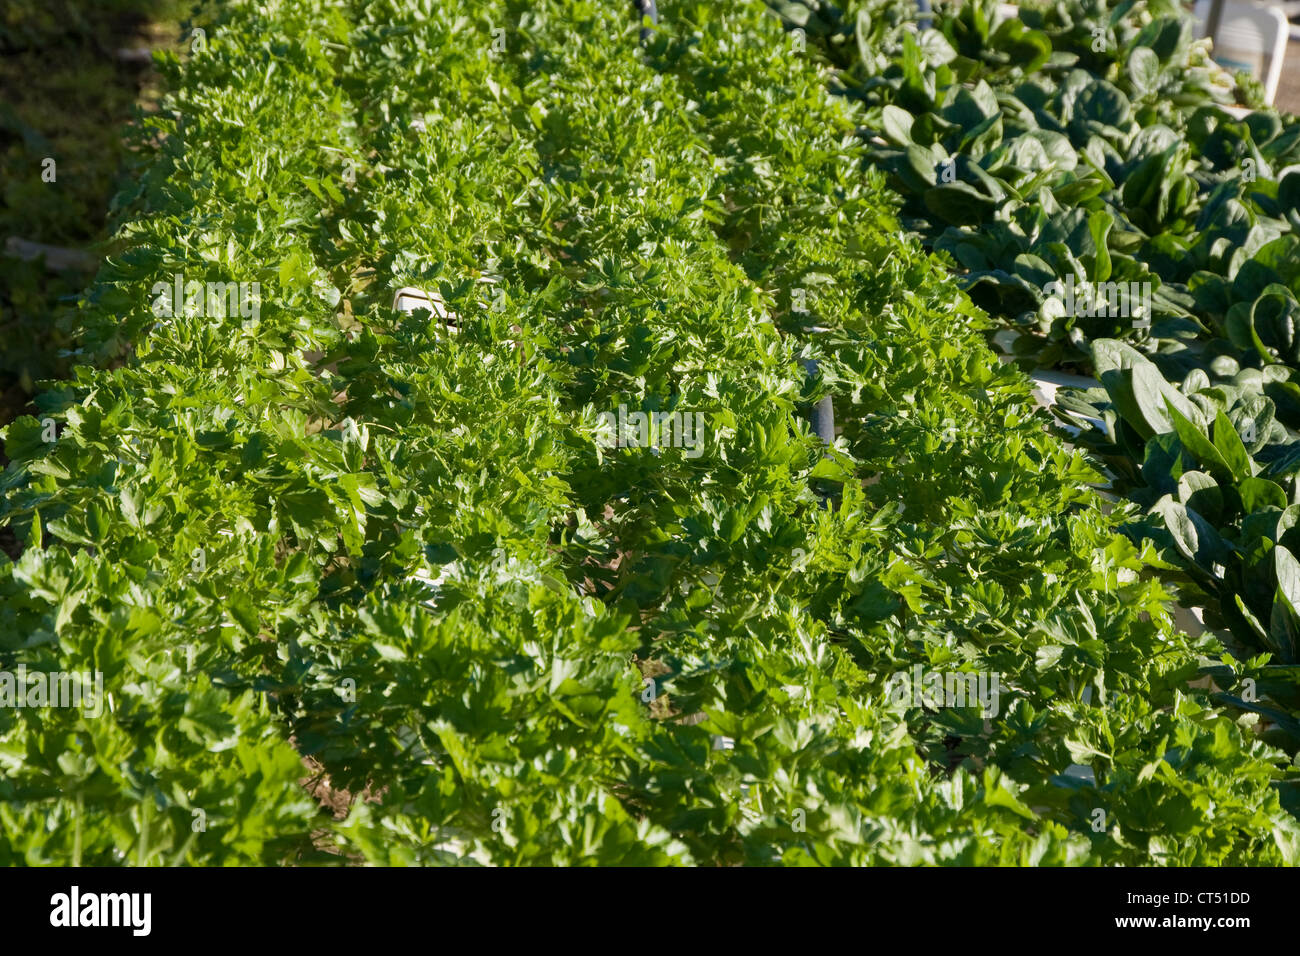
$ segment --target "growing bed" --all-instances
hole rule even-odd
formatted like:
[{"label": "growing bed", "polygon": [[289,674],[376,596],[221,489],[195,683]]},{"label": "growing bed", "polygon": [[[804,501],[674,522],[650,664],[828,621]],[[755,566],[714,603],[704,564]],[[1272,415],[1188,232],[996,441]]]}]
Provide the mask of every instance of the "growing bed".
[{"label": "growing bed", "polygon": [[[1189,685],[1219,645],[1176,628],[1156,546],[1121,533],[1138,506],[1101,507],[1098,470],[1054,436],[1025,376],[987,347],[991,324],[944,265],[905,234],[859,129],[873,114],[828,89],[827,61],[794,43],[763,4],[672,3],[645,37],[620,5],[600,1],[225,3],[201,54],[170,64],[167,109],[140,134],[149,159],[121,204],[127,251],[106,264],[82,310],[83,366],[40,398],[59,431],[51,443],[34,417],[9,425],[3,514],[26,547],[0,569],[0,660],[47,671],[98,668],[111,702],[100,720],[67,710],[0,709],[0,862],[887,863],[1195,864],[1293,862],[1300,830],[1278,797],[1296,771],[1233,707]],[[146,292],[176,274],[262,284],[258,317],[185,315],[157,324]],[[704,450],[601,446],[599,415],[619,407],[704,414]],[[889,682],[915,670],[999,678],[996,712],[897,699]],[[460,324],[453,337],[434,310],[392,308],[401,288],[436,292]],[[829,450],[809,425],[810,410],[831,395],[839,433]],[[304,764],[351,806],[341,819],[309,796]],[[489,267],[502,294],[483,297],[479,281]]]}]

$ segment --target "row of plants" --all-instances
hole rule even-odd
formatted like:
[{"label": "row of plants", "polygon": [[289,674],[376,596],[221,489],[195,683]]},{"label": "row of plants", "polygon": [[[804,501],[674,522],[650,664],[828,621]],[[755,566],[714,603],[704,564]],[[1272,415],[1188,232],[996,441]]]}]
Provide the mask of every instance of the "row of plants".
[{"label": "row of plants", "polygon": [[[1294,751],[1300,743],[1300,587],[1295,574],[1296,473],[1300,470],[1300,378],[1295,333],[1300,301],[1300,122],[1262,106],[1252,85],[1217,70],[1180,5],[1162,0],[1072,0],[1024,7],[1014,19],[999,16],[995,2],[940,4],[926,25],[909,3],[870,0],[839,6],[812,2],[776,4],[789,26],[805,30],[837,69],[833,84],[841,94],[864,104],[870,159],[902,194],[904,222],[953,263],[972,299],[1016,334],[1012,350],[1023,366],[1061,367],[1093,374],[1102,387],[1063,394],[1062,415],[1105,468],[1110,487],[1140,503],[1148,513],[1128,533],[1159,545],[1188,604],[1205,605],[1208,625],[1226,631],[1242,655],[1267,653],[1268,666],[1249,670],[1263,696],[1224,695],[1236,706],[1266,715]],[[1224,109],[1239,101],[1251,108],[1242,115]]]},{"label": "row of plants", "polygon": [[[762,4],[674,3],[642,48],[626,10],[598,0],[458,2],[288,0],[274,7],[234,0],[209,24],[203,51],[164,63],[173,93],[142,133],[155,159],[122,203],[128,252],[109,260],[81,310],[81,366],[7,429],[2,520],[26,543],[20,559],[0,565],[0,670],[100,671],[108,702],[99,716],[68,708],[0,708],[0,862],[774,863],[1283,863],[1300,854],[1295,771],[1254,725],[1187,683],[1208,663],[1241,670],[1212,637],[1190,638],[1172,625],[1156,554],[1119,533],[1135,506],[1102,513],[1087,462],[1045,431],[1025,378],[986,349],[986,319],[941,266],[901,233],[882,174],[862,175],[861,107],[826,91],[824,70],[785,38]],[[702,416],[701,441],[608,443],[601,417],[619,411]],[[919,672],[996,680],[994,697],[948,707],[891,692],[897,675]],[[255,308],[155,309],[179,281],[259,283]],[[458,321],[388,307],[399,286],[437,290]],[[828,393],[844,428],[831,449],[812,435],[805,414]]]}]

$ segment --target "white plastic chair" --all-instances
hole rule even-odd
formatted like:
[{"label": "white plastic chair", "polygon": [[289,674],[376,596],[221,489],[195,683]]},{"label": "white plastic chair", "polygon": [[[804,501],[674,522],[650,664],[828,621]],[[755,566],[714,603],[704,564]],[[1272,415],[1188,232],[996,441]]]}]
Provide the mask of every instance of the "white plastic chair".
[{"label": "white plastic chair", "polygon": [[[1214,39],[1213,54],[1215,61],[1225,68],[1246,70],[1263,83],[1267,102],[1272,104],[1278,87],[1290,31],[1290,26],[1282,9],[1277,5],[1252,2],[1248,0],[1224,0],[1217,35]],[[1194,9],[1197,36],[1204,36],[1210,9],[1210,0],[1198,0]]]}]

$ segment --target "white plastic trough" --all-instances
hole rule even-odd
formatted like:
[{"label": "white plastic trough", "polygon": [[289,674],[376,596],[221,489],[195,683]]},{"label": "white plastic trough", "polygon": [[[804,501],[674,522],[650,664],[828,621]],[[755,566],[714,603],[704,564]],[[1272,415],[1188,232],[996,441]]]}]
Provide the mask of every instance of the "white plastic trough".
[{"label": "white plastic trough", "polygon": [[460,320],[458,314],[451,312],[447,309],[445,301],[439,293],[426,291],[415,287],[404,287],[397,290],[394,295],[392,307],[395,310],[410,313],[423,309],[442,320],[450,332],[455,333],[459,331]]},{"label": "white plastic trough", "polygon": [[[1226,69],[1245,69],[1264,85],[1266,101],[1271,105],[1277,92],[1285,58],[1290,32],[1287,14],[1279,4],[1250,2],[1246,0],[1224,0],[1212,49],[1216,62]],[[1198,0],[1194,8],[1196,23],[1195,35],[1200,38],[1206,35],[1212,0]]]}]

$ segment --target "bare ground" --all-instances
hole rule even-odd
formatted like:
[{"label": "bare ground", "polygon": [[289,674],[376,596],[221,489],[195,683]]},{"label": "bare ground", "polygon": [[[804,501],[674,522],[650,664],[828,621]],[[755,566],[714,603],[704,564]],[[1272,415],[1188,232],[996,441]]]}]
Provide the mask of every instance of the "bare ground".
[{"label": "bare ground", "polygon": [[1300,43],[1292,40],[1288,47],[1274,104],[1278,109],[1300,115]]}]

